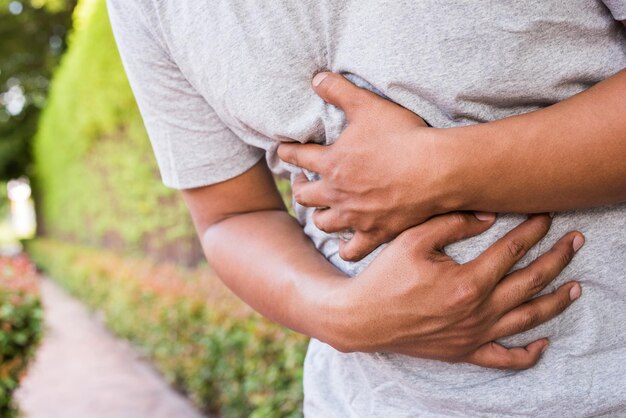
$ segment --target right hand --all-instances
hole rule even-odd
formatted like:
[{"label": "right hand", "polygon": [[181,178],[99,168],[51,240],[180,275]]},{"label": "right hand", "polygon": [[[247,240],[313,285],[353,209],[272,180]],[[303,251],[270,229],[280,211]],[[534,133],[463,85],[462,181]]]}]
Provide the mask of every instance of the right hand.
[{"label": "right hand", "polygon": [[511,231],[474,260],[460,265],[442,251],[445,246],[483,232],[494,223],[495,215],[483,222],[470,213],[454,213],[439,216],[406,231],[389,244],[365,270],[342,289],[339,298],[343,321],[334,324],[332,333],[338,339],[328,341],[336,348],[345,352],[394,352],[421,358],[434,359],[450,362],[466,362],[485,367],[507,369],[525,369],[534,365],[548,345],[546,338],[535,341],[525,347],[507,348],[495,342],[501,338],[523,332],[547,321],[564,311],[581,293],[580,284],[573,282],[566,283],[553,292],[533,299],[535,295],[547,286],[565,268],[584,241],[581,232],[570,232],[558,241],[551,250],[543,254],[526,267],[506,274],[548,231],[552,222],[548,215],[534,215]]}]

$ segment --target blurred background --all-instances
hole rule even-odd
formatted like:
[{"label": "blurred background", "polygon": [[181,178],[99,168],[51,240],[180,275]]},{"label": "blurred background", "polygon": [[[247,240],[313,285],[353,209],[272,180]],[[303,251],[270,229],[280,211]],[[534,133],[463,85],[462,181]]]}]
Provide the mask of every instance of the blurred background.
[{"label": "blurred background", "polygon": [[[188,215],[178,193],[163,187],[144,127],[122,67],[109,24],[104,0],[0,0],[0,417],[13,417],[19,408],[26,417],[83,416],[79,405],[86,404],[92,417],[191,416],[301,416],[301,366],[307,339],[263,320],[229,294],[206,265]],[[164,379],[171,391],[190,405],[189,411],[172,414],[153,393],[145,395],[148,406],[124,403],[123,396],[141,399],[141,393],[118,389],[123,379],[114,376],[106,383],[106,373],[90,372],[87,365],[103,356],[85,359],[107,343],[86,332],[63,341],[66,330],[82,329],[75,322],[82,308],[63,314],[74,303],[87,307],[94,329],[101,325],[116,339],[131,347],[130,361],[146,361],[157,370],[155,379]],[[280,188],[288,199],[288,185],[281,183]],[[108,401],[97,398],[110,389]],[[50,387],[49,381],[65,382],[57,387]],[[39,395],[44,386],[54,394]],[[133,379],[133,389],[144,386]],[[86,366],[73,371],[82,360]]]}]

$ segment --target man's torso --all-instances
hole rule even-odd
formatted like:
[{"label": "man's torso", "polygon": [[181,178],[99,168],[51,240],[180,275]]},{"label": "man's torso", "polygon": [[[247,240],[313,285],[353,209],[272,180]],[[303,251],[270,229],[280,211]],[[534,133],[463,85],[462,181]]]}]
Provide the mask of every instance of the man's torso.
[{"label": "man's torso", "polygon": [[[530,111],[561,101],[626,67],[626,42],[624,31],[601,2],[592,0],[515,2],[511,1],[280,1],[270,2],[234,0],[211,2],[145,0],[176,64],[229,128],[245,142],[264,149],[273,171],[283,174],[295,170],[278,161],[275,152],[278,141],[333,143],[346,123],[342,113],[316,96],[309,86],[312,76],[323,69],[338,72],[419,114],[434,127],[449,127],[484,122]],[[626,317],[626,206],[557,214],[550,234],[526,257],[529,261],[569,230],[578,229],[586,234],[587,242],[574,261],[546,292],[571,279],[581,280],[584,297],[561,316],[540,327],[505,341],[510,344],[522,344],[548,335],[552,344],[539,365],[530,370],[520,372],[488,370],[465,364],[453,365],[389,354],[343,354],[313,340],[305,367],[306,411],[314,416],[369,416],[514,415],[579,416],[604,413],[626,414],[626,333],[622,332]],[[375,255],[359,263],[346,263],[337,256],[337,239],[316,229],[311,221],[311,211],[297,206],[297,215],[319,250],[339,268],[355,276]],[[469,260],[522,220],[521,216],[503,215],[492,229],[479,237],[448,247],[448,252],[461,262]]]}]

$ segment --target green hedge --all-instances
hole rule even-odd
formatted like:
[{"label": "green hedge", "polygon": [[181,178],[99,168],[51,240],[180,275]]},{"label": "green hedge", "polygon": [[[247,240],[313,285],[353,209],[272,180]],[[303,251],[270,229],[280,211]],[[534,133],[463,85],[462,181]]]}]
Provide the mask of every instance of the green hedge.
[{"label": "green hedge", "polygon": [[151,253],[159,258],[168,257],[191,265],[201,259],[201,254],[187,211],[177,193],[164,187],[161,183],[153,154],[137,107],[124,72],[111,30],[104,0],[80,0],[74,14],[74,28],[69,39],[69,48],[53,78],[48,103],[42,115],[34,146],[36,185],[39,191],[41,216],[47,234],[95,245],[103,245],[137,253]]},{"label": "green hedge", "polygon": [[[151,358],[167,379],[189,395],[202,410],[219,412],[225,416],[298,416],[302,396],[301,369],[307,341],[302,337],[264,320],[230,295],[213,275],[138,258],[147,254],[154,260],[166,260],[195,266],[203,258],[187,211],[178,193],[162,186],[146,132],[122,67],[111,30],[104,0],[79,0],[74,16],[74,28],[69,40],[69,48],[53,79],[47,106],[43,112],[34,145],[37,199],[45,235],[56,240],[39,240],[28,246],[35,260],[63,285],[93,308],[104,313],[109,327],[120,336],[130,339]],[[280,189],[289,196],[288,183],[283,182]],[[93,250],[81,248],[79,244],[93,246]],[[109,247],[119,252],[96,248]]]},{"label": "green hedge", "polygon": [[108,327],[121,336],[130,340],[145,353],[168,380],[191,398],[202,411],[218,412],[225,417],[263,417],[300,416],[302,397],[302,366],[307,343],[306,338],[267,321],[238,301],[207,268],[192,270],[181,269],[173,265],[126,257],[112,251],[88,249],[55,241],[39,239],[29,244],[29,251],[36,262],[72,293],[103,314]]},{"label": "green hedge", "polygon": [[38,293],[38,287],[35,269],[25,257],[0,257],[0,417],[9,418],[17,416],[17,412],[12,402],[12,396],[40,338],[42,330],[42,311]]},{"label": "green hedge", "polygon": [[[187,211],[178,193],[162,185],[150,143],[116,48],[104,0],[80,0],[74,12],[74,28],[69,38],[69,47],[53,79],[47,104],[42,114],[34,144],[35,173],[42,221],[46,235],[88,244],[120,249],[137,254],[149,254],[158,259],[167,259],[193,265],[204,259]],[[282,181],[279,187],[290,206],[289,182]]]}]

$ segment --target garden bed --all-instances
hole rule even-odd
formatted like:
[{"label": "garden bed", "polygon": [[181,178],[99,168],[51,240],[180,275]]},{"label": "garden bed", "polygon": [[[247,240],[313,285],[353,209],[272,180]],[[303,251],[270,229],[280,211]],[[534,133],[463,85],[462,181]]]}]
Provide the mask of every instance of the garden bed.
[{"label": "garden bed", "polygon": [[111,331],[135,344],[173,385],[188,395],[201,410],[227,417],[262,417],[301,416],[302,390],[302,366],[308,339],[272,323],[259,316],[233,296],[229,292],[206,266],[191,270],[143,259],[128,257],[114,251],[86,248],[57,241],[39,239],[29,244],[28,249],[33,258],[51,277],[101,315]]},{"label": "garden bed", "polygon": [[36,269],[24,255],[13,257],[0,257],[0,417],[7,418],[18,416],[12,400],[12,397],[41,337],[43,315],[39,296],[39,292]]}]

